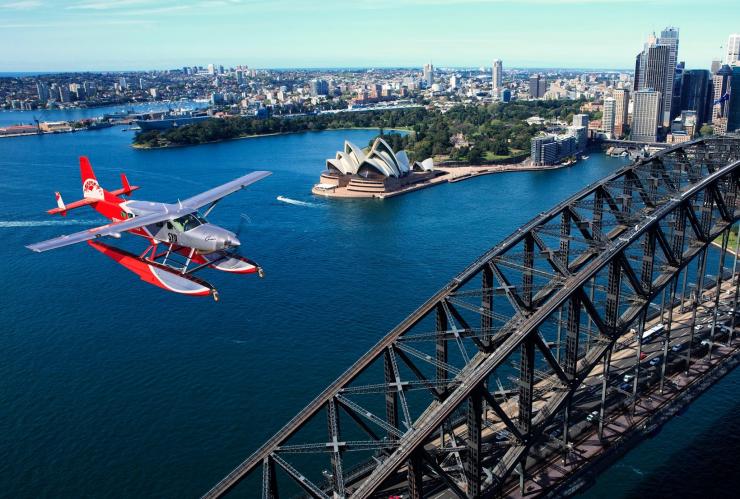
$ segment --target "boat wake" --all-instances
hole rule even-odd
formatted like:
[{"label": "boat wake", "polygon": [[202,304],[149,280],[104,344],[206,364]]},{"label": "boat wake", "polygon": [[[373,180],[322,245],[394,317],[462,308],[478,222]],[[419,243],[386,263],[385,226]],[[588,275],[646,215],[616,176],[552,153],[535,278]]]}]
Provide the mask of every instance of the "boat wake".
[{"label": "boat wake", "polygon": [[321,207],[321,205],[316,203],[307,202],[293,199],[282,196],[277,196],[277,200],[291,205],[307,207],[316,208]]},{"label": "boat wake", "polygon": [[99,222],[83,220],[48,220],[46,221],[0,221],[0,228],[28,228],[33,227],[56,226],[92,226]]}]

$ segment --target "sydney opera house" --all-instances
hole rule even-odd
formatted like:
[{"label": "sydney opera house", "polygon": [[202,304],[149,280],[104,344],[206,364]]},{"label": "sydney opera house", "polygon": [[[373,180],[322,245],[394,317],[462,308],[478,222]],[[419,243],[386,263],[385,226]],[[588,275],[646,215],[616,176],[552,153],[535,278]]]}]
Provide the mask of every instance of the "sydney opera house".
[{"label": "sydney opera house", "polygon": [[423,182],[433,179],[436,175],[432,159],[428,158],[423,161],[411,163],[405,151],[394,153],[390,146],[381,138],[377,138],[369,149],[364,150],[346,140],[344,144],[344,150],[337,152],[335,158],[327,159],[325,171],[321,174],[320,183],[314,186],[313,193],[323,195],[341,197],[385,197],[395,192],[402,191]]}]

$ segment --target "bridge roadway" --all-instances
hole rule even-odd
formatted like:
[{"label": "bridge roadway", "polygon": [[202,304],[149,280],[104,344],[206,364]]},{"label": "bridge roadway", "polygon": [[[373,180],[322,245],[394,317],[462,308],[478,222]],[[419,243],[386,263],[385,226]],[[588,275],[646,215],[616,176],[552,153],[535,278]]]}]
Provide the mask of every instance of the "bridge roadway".
[{"label": "bridge roadway", "polygon": [[[638,348],[638,340],[633,330],[618,338],[610,364],[609,385],[613,400],[606,412],[607,432],[603,441],[598,440],[596,421],[587,421],[587,416],[599,406],[598,392],[603,382],[603,366],[598,364],[586,378],[581,389],[575,394],[571,421],[570,438],[574,440],[566,451],[561,444],[562,428],[553,424],[549,430],[550,442],[544,443],[538,453],[547,455],[529,474],[523,495],[517,483],[518,479],[511,479],[505,496],[514,498],[541,494],[559,483],[565,478],[590,462],[627,432],[642,425],[647,418],[693,382],[699,379],[726,354],[736,351],[736,347],[715,343],[720,354],[713,363],[705,361],[709,349],[693,347],[691,352],[692,368],[690,377],[679,372],[669,378],[668,393],[657,393],[661,364],[650,366],[651,359],[662,358],[664,335],[658,335],[642,346],[641,371],[637,384],[628,383],[637,388],[635,406],[642,409],[633,414],[623,414],[626,405],[628,409],[634,395],[622,389],[625,374],[635,372]],[[689,353],[688,344],[691,340],[691,312],[686,301],[675,305],[673,313],[673,327],[669,344],[669,365],[686,365]],[[698,305],[694,341],[707,339],[714,312],[714,286],[703,293],[708,298]],[[482,438],[493,445],[512,436],[493,411],[486,412]],[[722,284],[722,303],[718,325],[728,323],[730,305],[735,299],[735,282],[727,281]],[[534,385],[541,391],[557,382],[557,377],[552,375]],[[517,416],[515,401],[511,401],[500,405],[513,419]],[[457,438],[464,439],[467,433],[467,425],[461,424],[453,430]],[[457,496],[446,490],[432,496],[439,499],[451,499]],[[646,329],[660,323],[662,317],[658,316],[644,325]],[[405,482],[388,489],[389,494],[406,488]],[[436,440],[425,446],[430,449],[440,442]],[[563,462],[565,452],[572,457]],[[667,309],[663,314],[663,321],[668,314]],[[538,404],[545,405],[545,399]]]}]

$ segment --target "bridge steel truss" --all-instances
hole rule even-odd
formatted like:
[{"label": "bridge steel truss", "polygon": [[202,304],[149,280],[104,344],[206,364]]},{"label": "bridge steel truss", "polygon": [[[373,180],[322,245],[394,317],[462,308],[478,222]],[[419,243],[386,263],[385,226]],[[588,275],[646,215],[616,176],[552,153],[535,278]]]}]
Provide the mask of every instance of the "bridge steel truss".
[{"label": "bridge steel truss", "polygon": [[[634,327],[639,336],[659,303],[661,316],[668,315],[665,334],[669,339],[675,299],[693,306],[695,320],[710,243],[722,235],[725,248],[730,229],[739,219],[737,196],[740,177],[740,137],[708,137],[675,146],[624,167],[533,219],[479,258],[400,323],[254,453],[204,495],[209,498],[224,496],[244,479],[252,497],[261,489],[263,499],[299,494],[314,497],[378,497],[398,493],[415,499],[445,489],[460,497],[494,496],[526,474],[535,447],[552,439],[552,427],[563,428],[557,443],[565,454],[572,425],[579,419],[575,403],[595,390],[585,390],[584,379],[603,369],[604,380],[595,399],[599,410],[599,436],[603,430],[604,411],[611,392],[607,387],[611,355],[619,339]],[[664,355],[684,355],[690,364],[692,352],[672,353],[666,340]],[[689,277],[700,290],[690,292]]]}]

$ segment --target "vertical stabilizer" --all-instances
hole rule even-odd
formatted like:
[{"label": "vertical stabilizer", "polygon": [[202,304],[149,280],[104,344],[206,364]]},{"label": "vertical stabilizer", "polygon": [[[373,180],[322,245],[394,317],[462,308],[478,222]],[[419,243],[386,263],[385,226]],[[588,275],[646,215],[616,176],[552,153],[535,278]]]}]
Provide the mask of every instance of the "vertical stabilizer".
[{"label": "vertical stabilizer", "polygon": [[89,160],[87,157],[83,156],[80,159],[80,171],[84,198],[104,199],[104,193],[97,180]]}]

